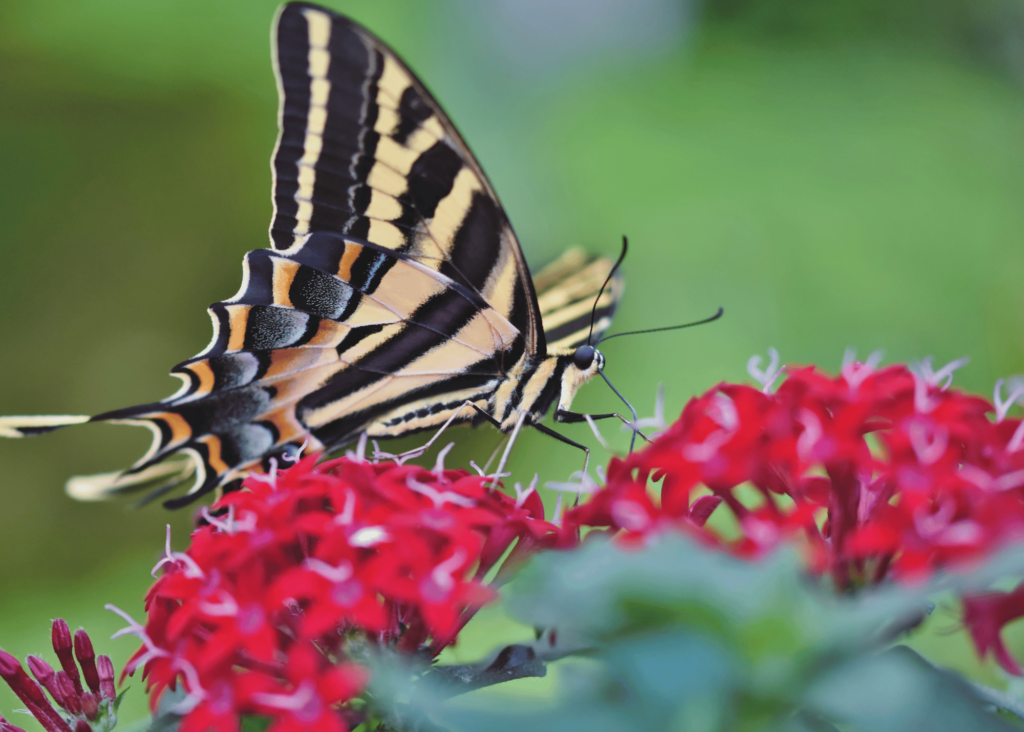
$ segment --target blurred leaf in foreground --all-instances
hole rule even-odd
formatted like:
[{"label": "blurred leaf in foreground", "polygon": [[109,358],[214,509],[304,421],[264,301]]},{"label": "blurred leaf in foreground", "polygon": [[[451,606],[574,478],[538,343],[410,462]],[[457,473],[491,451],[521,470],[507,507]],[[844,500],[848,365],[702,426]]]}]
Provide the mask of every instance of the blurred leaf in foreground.
[{"label": "blurred leaf in foreground", "polygon": [[407,673],[387,666],[377,671],[374,692],[377,708],[401,728],[414,728],[429,717],[439,728],[457,730],[583,730],[595,732],[629,729],[702,730],[832,730],[835,723],[854,730],[1006,730],[1015,728],[991,713],[994,702],[981,689],[935,667],[905,647],[887,649],[894,637],[926,614],[929,595],[980,583],[1024,566],[1024,553],[1005,553],[967,578],[945,576],[917,589],[889,587],[838,597],[810,583],[794,553],[781,551],[760,563],[744,562],[699,546],[683,536],[663,536],[642,550],[625,550],[607,541],[589,541],[577,551],[537,557],[517,581],[507,601],[510,614],[543,631],[534,647],[539,657],[583,656],[588,659],[564,669],[559,697],[529,709],[441,702],[447,696],[436,669],[409,687]]}]

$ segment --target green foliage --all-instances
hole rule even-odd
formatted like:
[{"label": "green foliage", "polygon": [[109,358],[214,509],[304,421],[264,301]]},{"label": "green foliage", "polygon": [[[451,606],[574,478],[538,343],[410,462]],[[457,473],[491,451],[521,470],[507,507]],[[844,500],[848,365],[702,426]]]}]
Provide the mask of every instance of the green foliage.
[{"label": "green foliage", "polygon": [[1024,84],[1024,2],[1020,0],[831,0],[825,3],[814,0],[704,0],[704,18],[711,24],[792,43],[856,44],[880,39],[926,47],[984,66],[1019,85]]},{"label": "green foliage", "polygon": [[[773,344],[787,361],[837,367],[844,347],[885,348],[888,360],[973,358],[958,383],[980,392],[1024,364],[1023,220],[1019,192],[1024,189],[1024,106],[1019,91],[960,53],[973,31],[950,8],[1020,7],[1020,0],[746,0],[727,13],[723,0],[708,0],[707,24],[680,53],[627,64],[613,57],[529,84],[494,62],[484,29],[467,24],[463,5],[392,0],[332,0],[328,4],[364,22],[403,53],[452,114],[500,192],[533,266],[549,260],[571,243],[614,254],[622,232],[631,235],[628,287],[616,328],[643,328],[697,317],[725,304],[726,318],[706,329],[608,343],[609,374],[646,417],[658,382],[665,382],[670,419],[689,396],[722,379],[742,379],[747,357]],[[265,245],[276,103],[269,63],[269,24],[277,0],[143,3],[126,0],[5,0],[0,3],[0,331],[0,413],[90,413],[161,398],[178,387],[166,370],[204,347],[211,331],[203,307],[236,292],[243,252]],[[44,649],[45,618],[64,616],[91,629],[121,624],[101,607],[111,601],[141,618],[141,599],[167,520],[179,549],[192,521],[187,512],[127,511],[123,503],[76,505],[60,489],[69,475],[112,470],[136,459],[150,439],[139,430],[90,427],[31,440],[0,442],[0,645],[20,656]],[[560,480],[580,466],[575,452],[528,433],[513,456],[514,479]],[[911,639],[920,651],[997,684],[991,665],[980,665],[963,638],[930,632],[956,623],[938,611],[927,622],[929,640]],[[498,438],[489,430],[455,432],[458,464],[485,460]],[[467,636],[458,653],[476,659],[511,627],[496,621],[486,634]],[[575,406],[600,413],[617,404],[602,385],[583,390]],[[759,648],[785,647],[783,634],[749,626],[745,638]],[[628,612],[637,624],[664,625],[663,608],[641,606]],[[145,714],[145,694],[130,694],[119,716],[130,720]],[[117,667],[136,649],[133,640],[110,643]],[[565,427],[568,436],[593,445],[586,425]],[[993,27],[1009,39],[1022,25],[996,21]],[[0,688],[0,711],[19,704]],[[689,609],[704,628],[717,622]],[[759,32],[782,23],[798,31]]]},{"label": "green foliage", "polygon": [[256,715],[249,715],[242,718],[241,723],[241,732],[265,732],[268,728],[272,720],[268,717],[264,717]]},{"label": "green foliage", "polygon": [[935,667],[906,646],[889,647],[903,628],[916,624],[934,593],[982,585],[1000,575],[1024,570],[1024,551],[1009,552],[968,577],[944,577],[918,588],[888,587],[840,597],[810,581],[794,553],[782,551],[761,562],[744,562],[701,547],[680,536],[665,536],[644,550],[626,550],[604,541],[591,541],[578,551],[538,556],[516,582],[507,602],[508,611],[529,626],[558,630],[553,646],[544,636],[532,646],[538,654],[577,656],[580,660],[563,662],[560,691],[553,700],[529,705],[456,703],[441,701],[452,695],[437,681],[438,673],[411,672],[421,678],[410,686],[408,669],[384,663],[374,678],[375,705],[396,729],[411,729],[426,722],[448,730],[507,730],[616,732],[623,729],[668,730],[813,730],[842,728],[852,730],[970,730],[991,731],[1015,729],[994,713],[991,692]]}]

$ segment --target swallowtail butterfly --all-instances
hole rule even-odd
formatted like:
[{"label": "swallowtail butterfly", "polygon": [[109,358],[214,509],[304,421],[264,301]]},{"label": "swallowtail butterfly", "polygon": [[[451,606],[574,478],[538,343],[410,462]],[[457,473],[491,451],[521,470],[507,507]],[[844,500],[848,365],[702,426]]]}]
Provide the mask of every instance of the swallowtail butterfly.
[{"label": "swallowtail butterfly", "polygon": [[69,493],[86,500],[149,486],[159,496],[195,476],[188,493],[165,502],[172,507],[183,505],[243,475],[246,470],[307,441],[316,449],[334,450],[366,434],[372,438],[395,437],[456,422],[489,420],[514,437],[527,424],[581,447],[539,423],[553,403],[557,422],[578,421],[584,416],[568,411],[577,389],[601,370],[604,357],[592,346],[606,329],[624,286],[611,261],[571,250],[531,279],[522,251],[494,189],[457,130],[422,83],[387,45],[350,19],[310,3],[292,1],[278,11],[272,52],[279,92],[279,135],[272,159],[274,216],[270,228],[271,248],[250,251],[244,259],[242,284],[236,296],[209,307],[214,334],[205,350],[171,370],[185,382],[178,392],[164,400],[96,415],[0,418],[0,436],[21,437],[89,421],[139,424],[153,431],[153,445],[129,470],[70,480]]}]

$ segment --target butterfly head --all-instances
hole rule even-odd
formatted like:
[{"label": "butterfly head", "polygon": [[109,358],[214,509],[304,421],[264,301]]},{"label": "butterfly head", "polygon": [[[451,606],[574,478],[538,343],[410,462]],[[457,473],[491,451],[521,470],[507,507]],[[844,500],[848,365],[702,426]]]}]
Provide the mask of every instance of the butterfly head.
[{"label": "butterfly head", "polygon": [[576,348],[572,356],[572,362],[573,366],[588,378],[592,377],[599,370],[604,366],[604,357],[596,348],[588,344],[584,344]]},{"label": "butterfly head", "polygon": [[561,373],[561,382],[558,397],[558,407],[563,410],[569,410],[576,393],[581,386],[599,373],[606,363],[603,354],[591,345],[585,344],[579,346],[572,351],[557,357],[562,366]]}]

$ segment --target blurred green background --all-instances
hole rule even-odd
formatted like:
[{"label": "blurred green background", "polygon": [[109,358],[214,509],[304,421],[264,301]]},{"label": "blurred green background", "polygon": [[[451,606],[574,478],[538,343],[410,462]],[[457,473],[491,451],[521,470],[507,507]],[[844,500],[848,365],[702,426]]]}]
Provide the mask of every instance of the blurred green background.
[{"label": "blurred green background", "polygon": [[[534,268],[575,244],[613,255],[624,233],[632,243],[618,329],[651,327],[703,317],[724,305],[725,319],[692,331],[615,340],[606,347],[609,378],[649,416],[658,383],[664,383],[670,419],[691,396],[724,379],[745,379],[746,359],[774,345],[786,361],[838,369],[845,348],[884,349],[887,361],[972,357],[956,383],[988,395],[996,378],[1024,371],[1024,7],[1021,0],[633,0],[438,0],[335,0],[327,4],[358,19],[395,47],[433,90],[477,154],[499,191]],[[211,331],[204,307],[237,291],[243,252],[267,245],[276,100],[267,43],[276,0],[3,0],[0,14],[0,414],[91,413],[161,398],[178,389],[167,369],[205,347]],[[141,599],[168,520],[174,525],[176,547],[184,546],[192,514],[129,509],[125,503],[75,504],[62,493],[68,476],[123,468],[149,444],[145,431],[91,426],[26,441],[0,441],[0,645],[18,655],[46,649],[48,619],[60,615],[89,629],[120,666],[135,644],[103,641],[121,622],[101,608],[110,601],[141,617]],[[978,665],[957,629],[954,606],[937,611],[919,642],[937,660],[998,684],[992,664]],[[523,436],[513,460],[514,479],[562,480],[581,463],[575,452],[534,433]],[[456,464],[485,460],[498,438],[492,430],[457,430]],[[466,659],[504,639],[509,626],[493,617],[481,621],[460,652]],[[617,409],[613,394],[597,383],[584,389],[576,404],[582,411]],[[130,694],[127,716],[142,714],[142,694]],[[593,444],[585,425],[563,431]],[[626,437],[606,426],[605,434],[622,448]],[[0,688],[0,711],[18,704]],[[1011,644],[1024,653],[1024,633]]]}]

